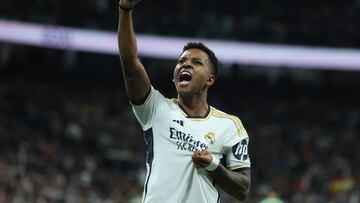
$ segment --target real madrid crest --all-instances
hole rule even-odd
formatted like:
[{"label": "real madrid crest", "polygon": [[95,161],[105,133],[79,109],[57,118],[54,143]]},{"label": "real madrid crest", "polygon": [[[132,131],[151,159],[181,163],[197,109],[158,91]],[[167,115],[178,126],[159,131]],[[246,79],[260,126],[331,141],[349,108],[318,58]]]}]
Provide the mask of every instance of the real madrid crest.
[{"label": "real madrid crest", "polygon": [[205,140],[211,144],[214,144],[215,142],[215,134],[213,132],[209,132],[205,135],[204,136]]}]

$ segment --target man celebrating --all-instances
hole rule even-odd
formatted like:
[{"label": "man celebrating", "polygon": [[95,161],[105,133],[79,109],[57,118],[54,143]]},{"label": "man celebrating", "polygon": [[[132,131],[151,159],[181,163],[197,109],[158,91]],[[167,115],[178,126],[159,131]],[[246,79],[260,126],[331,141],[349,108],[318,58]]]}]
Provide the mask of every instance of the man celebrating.
[{"label": "man celebrating", "polygon": [[[143,203],[214,203],[219,202],[220,196],[214,185],[219,186],[225,191],[243,202],[249,192],[250,184],[250,159],[248,153],[248,136],[241,122],[237,117],[227,114],[208,105],[207,100],[207,94],[209,87],[213,85],[216,79],[218,68],[218,61],[214,53],[202,43],[189,43],[185,46],[174,70],[173,79],[178,95],[177,99],[168,99],[152,87],[146,71],[137,56],[137,48],[132,19],[132,10],[139,0],[119,0],[119,18],[118,41],[127,94],[132,104],[133,110],[144,131],[147,150],[146,164],[147,168],[147,175],[144,187]],[[225,162],[220,164],[220,158],[224,158]]]}]

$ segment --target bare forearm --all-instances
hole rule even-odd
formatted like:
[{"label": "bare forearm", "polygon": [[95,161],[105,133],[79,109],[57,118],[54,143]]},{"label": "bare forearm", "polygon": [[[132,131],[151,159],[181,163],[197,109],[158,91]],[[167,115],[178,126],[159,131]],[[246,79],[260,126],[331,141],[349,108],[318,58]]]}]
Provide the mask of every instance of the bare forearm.
[{"label": "bare forearm", "polygon": [[121,61],[124,67],[124,68],[134,66],[138,59],[137,56],[137,48],[135,32],[134,33],[132,18],[132,10],[128,11],[125,11],[119,8],[119,14],[118,35],[118,43],[120,54]]},{"label": "bare forearm", "polygon": [[250,186],[250,171],[243,173],[231,171],[227,169],[222,165],[220,164],[218,168],[213,171],[208,172],[215,180],[216,184],[217,184],[226,192],[241,201],[243,201],[247,196],[249,192]]},{"label": "bare forearm", "polygon": [[118,38],[118,43],[123,72],[127,94],[130,100],[140,105],[144,99],[149,92],[151,86],[150,81],[144,68],[137,56],[137,49],[135,31],[134,33],[132,18],[132,11],[125,11],[119,8],[119,15]]}]

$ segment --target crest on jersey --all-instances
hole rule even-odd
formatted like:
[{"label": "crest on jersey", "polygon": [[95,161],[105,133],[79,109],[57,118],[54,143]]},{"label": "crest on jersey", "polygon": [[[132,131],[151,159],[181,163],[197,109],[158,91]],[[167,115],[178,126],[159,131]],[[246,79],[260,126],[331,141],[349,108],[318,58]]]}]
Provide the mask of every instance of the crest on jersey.
[{"label": "crest on jersey", "polygon": [[213,132],[209,132],[205,135],[204,136],[205,140],[211,144],[214,144],[215,142],[215,134]]}]

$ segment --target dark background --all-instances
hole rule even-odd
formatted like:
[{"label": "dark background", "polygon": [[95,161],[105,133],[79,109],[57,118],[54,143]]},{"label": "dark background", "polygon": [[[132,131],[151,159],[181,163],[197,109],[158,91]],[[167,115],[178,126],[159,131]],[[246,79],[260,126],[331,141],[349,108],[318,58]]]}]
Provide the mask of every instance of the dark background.
[{"label": "dark background", "polygon": [[[0,202],[131,202],[141,194],[145,173],[145,151],[141,130],[134,117],[125,94],[119,58],[115,56],[15,45],[2,42],[0,46]],[[225,63],[215,87],[210,88],[209,103],[213,106],[239,117],[247,130],[250,138],[250,152],[252,163],[252,182],[251,195],[246,202],[258,202],[273,191],[286,202],[303,203],[356,203],[360,201],[360,151],[358,147],[360,131],[360,72],[276,67],[259,67]],[[231,0],[224,2],[211,0],[203,1],[156,1],[144,0],[134,12],[135,28],[138,33],[165,36],[194,37],[213,39],[315,46],[359,48],[360,1],[315,0],[295,1],[273,0],[245,1]],[[113,31],[117,29],[117,2],[101,0],[82,1],[56,0],[1,0],[0,5],[0,18],[28,22]],[[153,85],[168,97],[177,97],[171,80],[175,61],[150,58],[142,58]],[[223,203],[236,202],[223,193]]]}]

